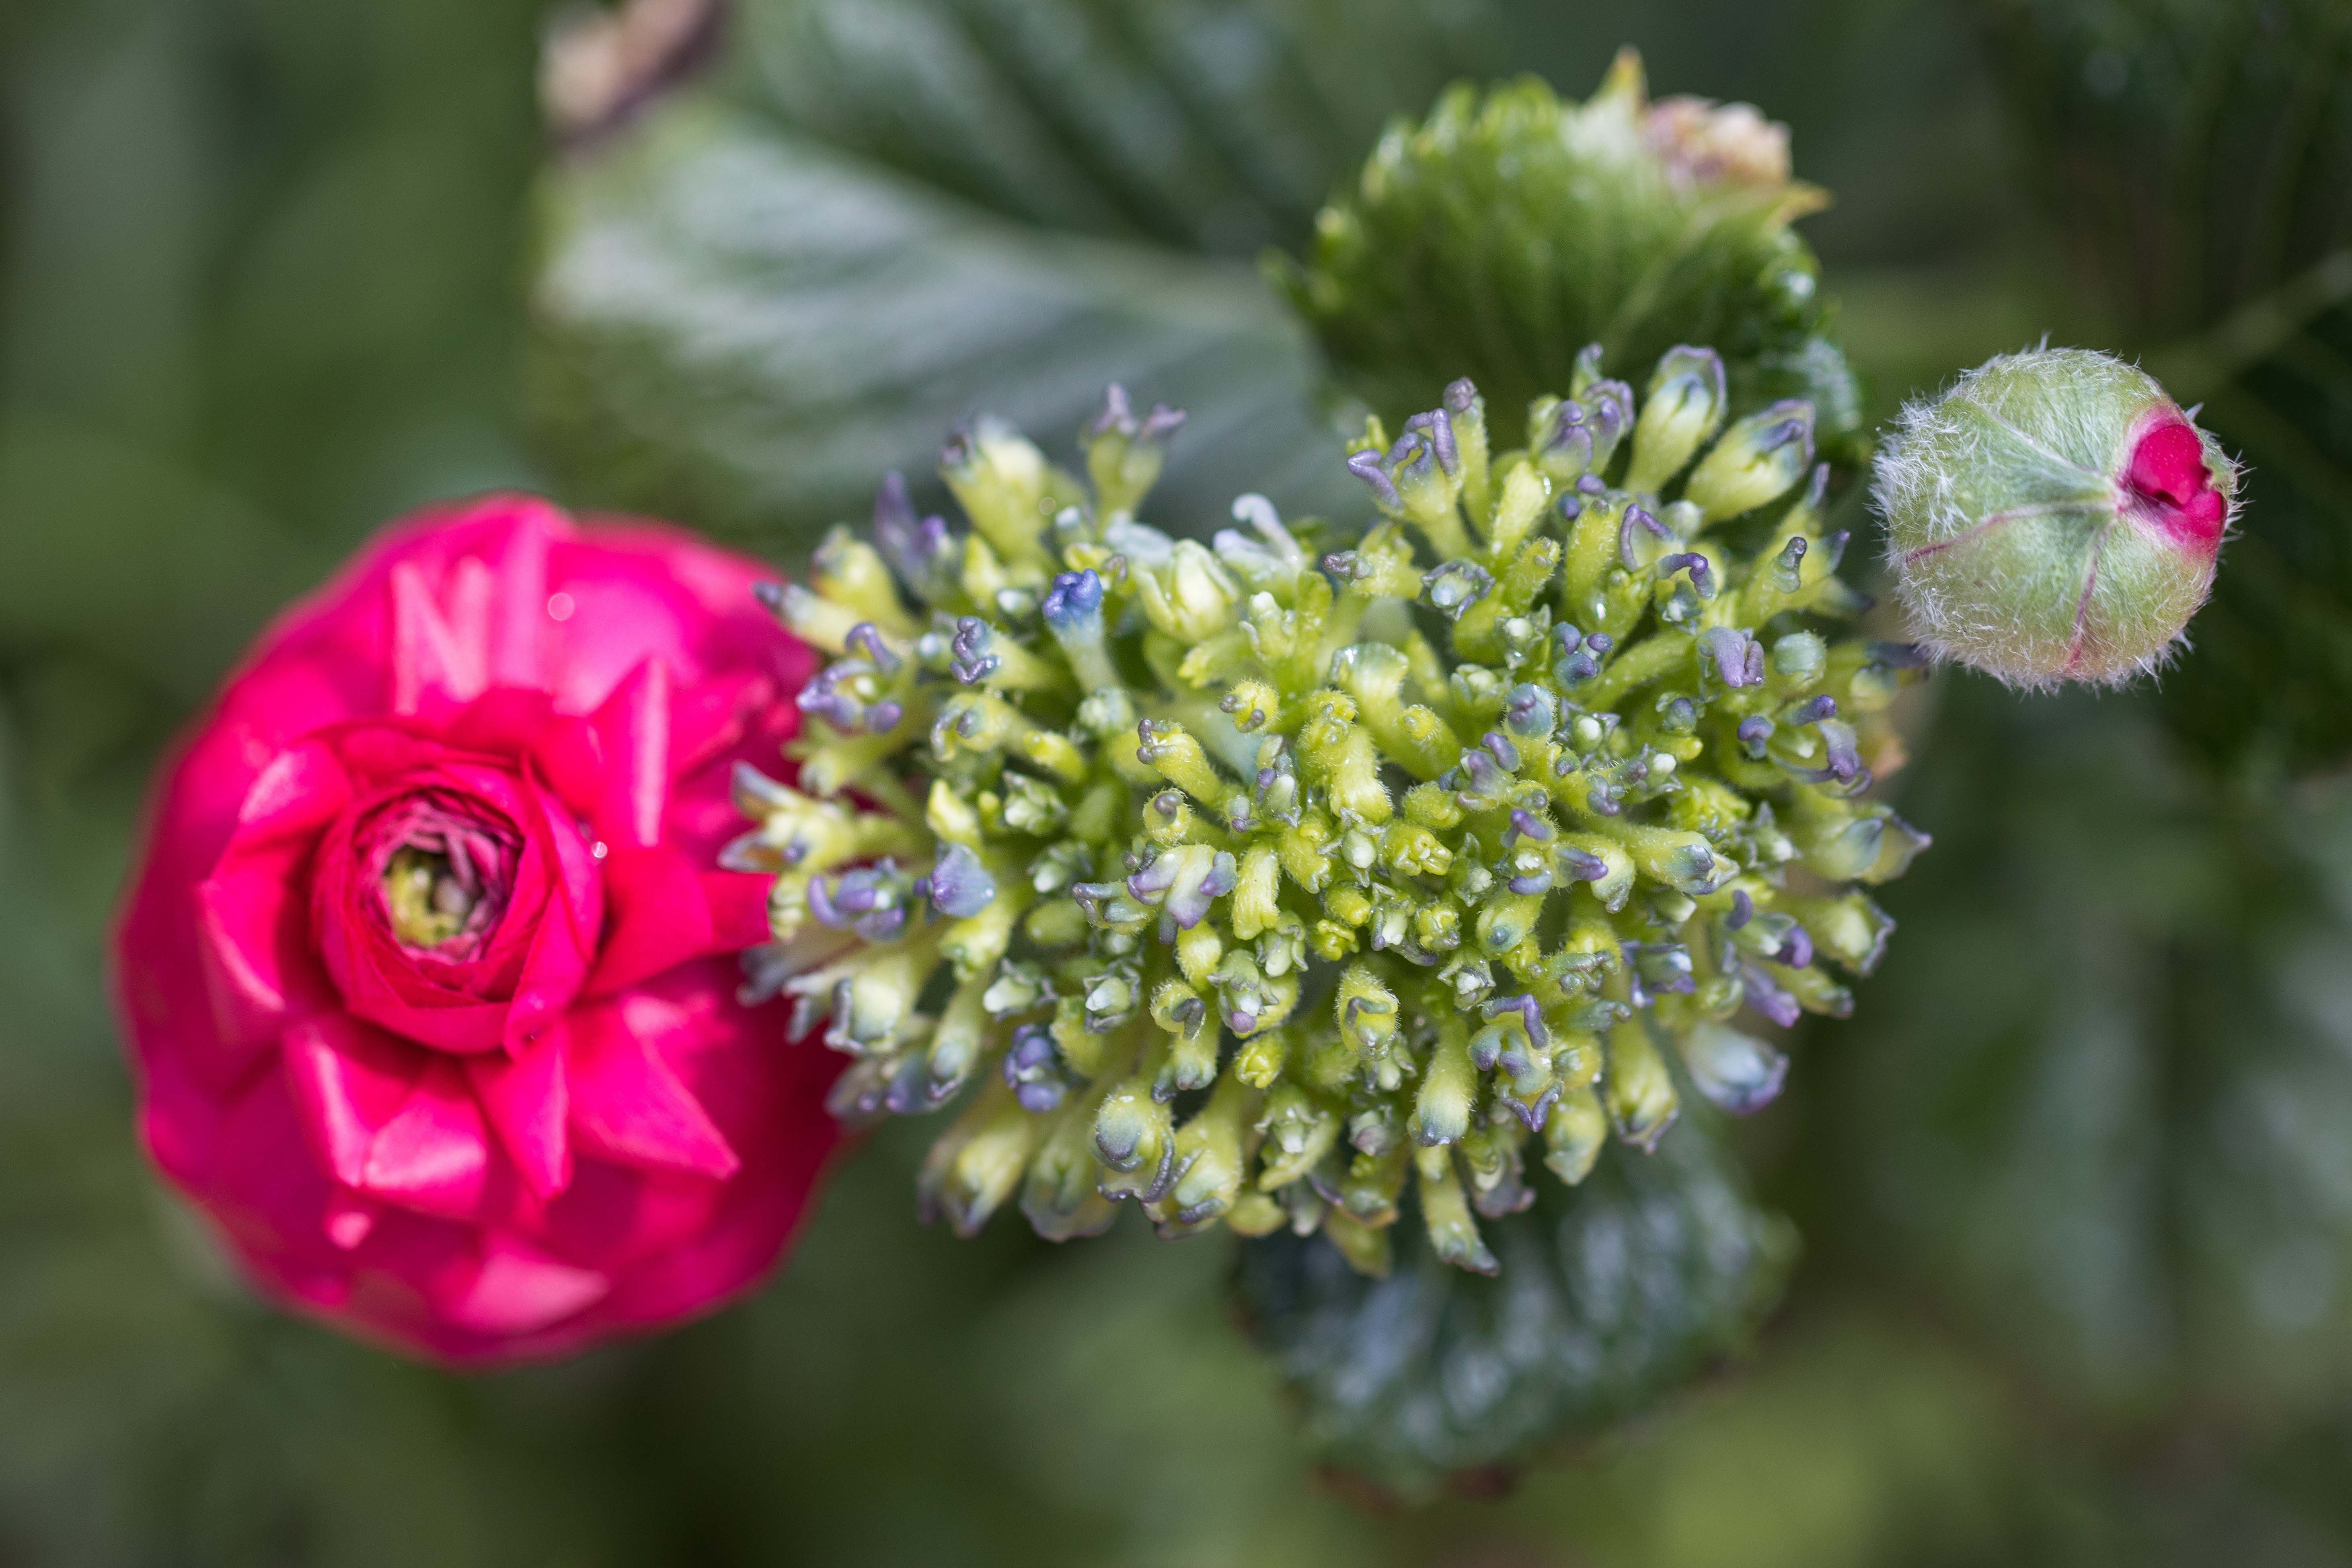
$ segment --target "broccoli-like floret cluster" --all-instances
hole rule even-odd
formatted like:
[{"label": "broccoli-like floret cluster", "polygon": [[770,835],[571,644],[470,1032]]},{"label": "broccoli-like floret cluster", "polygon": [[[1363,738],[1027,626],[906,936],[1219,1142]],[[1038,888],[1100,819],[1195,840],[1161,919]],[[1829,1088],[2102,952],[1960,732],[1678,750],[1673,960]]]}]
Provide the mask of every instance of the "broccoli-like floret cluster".
[{"label": "broccoli-like floret cluster", "polygon": [[1899,876],[1927,839],[1864,791],[1901,752],[1882,715],[1918,664],[1909,647],[1822,634],[1866,603],[1835,576],[1846,536],[1826,536],[1811,405],[1783,401],[1728,425],[1723,363],[1705,348],[1665,353],[1643,394],[1601,375],[1598,348],[1582,356],[1569,394],[1532,404],[1522,448],[1494,451],[1486,405],[1465,380],[1391,438],[1374,419],[1349,458],[1380,513],[1360,534],[1286,522],[1249,495],[1206,546],[1136,521],[1181,416],[1160,407],[1139,417],[1117,387],[1084,436],[1085,481],[1003,425],[982,419],[949,442],[940,468],[971,527],[917,515],[896,475],[881,488],[870,543],[838,529],[772,605],[787,627],[835,658],[804,691],[796,787],[743,770],[737,795],[756,826],[728,849],[730,866],[774,871],[773,943],[747,956],[750,993],[796,997],[795,1024],[854,1057],[833,1102],[850,1120],[963,1105],[924,1164],[922,1205],[969,1234],[1013,1199],[1045,1237],[1098,1233],[1132,1197],[1167,1234],[1321,1228],[1360,1269],[1386,1268],[1389,1226],[1415,1206],[1440,1257],[1492,1272],[1476,1219],[1525,1206],[1529,1156],[1571,1184],[1589,1173],[1609,1135],[1652,1149],[1677,1115],[1675,1057],[1698,1093],[1742,1112],[1779,1091],[1786,1058],[1736,1022],[1743,1007],[1777,1026],[1852,1006],[1832,967],[1868,973],[1892,925],[1860,887]]}]

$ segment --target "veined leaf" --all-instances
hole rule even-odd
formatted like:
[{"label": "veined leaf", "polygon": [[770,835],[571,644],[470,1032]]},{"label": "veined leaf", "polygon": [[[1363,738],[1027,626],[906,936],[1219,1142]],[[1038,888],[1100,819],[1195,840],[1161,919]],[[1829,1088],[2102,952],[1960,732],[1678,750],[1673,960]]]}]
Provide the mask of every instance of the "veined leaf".
[{"label": "veined leaf", "polygon": [[1304,236],[1316,204],[1398,105],[1425,103],[1445,79],[1491,59],[1486,7],[1299,0],[1245,5],[1191,0],[756,0],[739,10],[731,55],[717,79],[552,164],[546,178],[530,377],[531,421],[574,500],[656,510],[740,538],[785,544],[866,507],[880,473],[895,466],[922,480],[949,426],[983,408],[1056,440],[1094,413],[1108,381],[1188,410],[1164,492],[1204,531],[1222,523],[1234,493],[1255,489],[1289,511],[1356,503],[1339,446],[1313,406],[1318,373],[1307,337],[1238,258]]},{"label": "veined leaf", "polygon": [[1598,1435],[1679,1387],[1712,1362],[1740,1351],[1779,1295],[1797,1247],[1792,1227],[1753,1204],[1738,1168],[1701,1122],[1678,1125],[1650,1157],[1625,1151],[1601,1161],[1581,1186],[1565,1191],[1541,1183],[1534,1207],[1483,1226],[1501,1272],[1487,1279],[1435,1259],[1412,1220],[1399,1224],[1396,1266],[1383,1280],[1360,1276],[1327,1240],[1282,1235],[1245,1244],[1235,1282],[1258,1342],[1275,1358],[1301,1404],[1308,1436],[1329,1463],[1408,1497],[1429,1493],[1447,1474],[1517,1465],[1560,1443]]},{"label": "veined leaf", "polygon": [[705,100],[669,105],[626,144],[559,175],[547,195],[556,238],[537,283],[532,401],[538,426],[583,501],[658,510],[733,536],[784,539],[866,507],[880,474],[898,466],[926,475],[940,440],[957,421],[982,406],[1042,433],[1075,433],[1114,380],[1191,411],[1169,469],[1176,514],[1215,526],[1237,488],[1262,489],[1293,510],[1349,497],[1343,453],[1307,405],[1310,363],[1305,342],[1245,268],[1120,242],[1038,236],[847,163],[743,112]]}]

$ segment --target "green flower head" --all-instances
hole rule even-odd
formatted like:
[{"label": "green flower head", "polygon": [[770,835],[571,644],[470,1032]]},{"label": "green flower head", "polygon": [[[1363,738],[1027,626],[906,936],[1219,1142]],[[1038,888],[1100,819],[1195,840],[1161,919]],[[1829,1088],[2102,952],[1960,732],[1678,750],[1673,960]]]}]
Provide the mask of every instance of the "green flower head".
[{"label": "green flower head", "polygon": [[774,596],[783,623],[835,658],[806,690],[798,788],[745,771],[738,795],[757,826],[729,849],[729,865],[775,871],[773,943],[748,959],[753,994],[784,991],[853,1062],[835,1093],[845,1119],[961,1106],[923,1169],[922,1204],[969,1234],[1010,1202],[1050,1238],[1099,1232],[1133,1198],[1166,1234],[1323,1230],[1360,1269],[1381,1271],[1399,1213],[1416,1211],[1439,1257],[1481,1272],[1496,1268],[1477,1222],[1528,1205],[1530,1163],[1580,1183],[1612,1134],[1645,1151],[1667,1134],[1685,1087],[1736,1112],[1772,1099],[1786,1062],[1742,1013],[1781,1026],[1852,1006],[1836,972],[1868,973],[1892,923],[1860,887],[1899,876],[1926,839],[1864,791],[1899,753],[1882,715],[1917,665],[1910,648],[1830,634],[1864,603],[1834,575],[1846,537],[1824,532],[1812,405],[1791,400],[1729,419],[1723,363],[1711,350],[1673,348],[1638,395],[1584,355],[1565,395],[1536,399],[1519,447],[1496,450],[1483,398],[1463,381],[1392,436],[1374,419],[1349,458],[1378,515],[1366,528],[1286,522],[1255,495],[1205,546],[1136,520],[1179,415],[1135,412],[1117,388],[1083,437],[1086,480],[986,419],[950,441],[940,468],[970,526],[917,516],[895,478],[881,489],[870,543],[838,529],[818,551],[809,584]]}]

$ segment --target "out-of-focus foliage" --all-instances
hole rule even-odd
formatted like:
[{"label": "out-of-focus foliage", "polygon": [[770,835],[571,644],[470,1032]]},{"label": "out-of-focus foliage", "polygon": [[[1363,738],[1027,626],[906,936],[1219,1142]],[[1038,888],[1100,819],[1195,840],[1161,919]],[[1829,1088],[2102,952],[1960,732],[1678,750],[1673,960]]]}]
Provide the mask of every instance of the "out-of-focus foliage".
[{"label": "out-of-focus foliage", "polygon": [[941,431],[981,406],[1034,430],[1076,428],[1116,379],[1191,415],[1162,484],[1171,513],[1219,521],[1238,484],[1296,513],[1354,501],[1337,439],[1315,414],[1312,352],[1246,261],[1264,243],[1296,243],[1328,186],[1357,162],[1395,105],[1425,103],[1451,76],[1493,68],[1498,50],[1486,3],[1184,0],[747,0],[733,14],[735,49],[722,74],[558,160],[544,189],[543,256],[533,289],[532,416],[565,482],[580,494],[678,514],[740,538],[807,545],[818,527],[863,510],[878,473],[893,467],[927,474]]},{"label": "out-of-focus foliage", "polygon": [[[1888,1186],[1887,1217],[1960,1215],[1978,1247],[1990,1224],[1963,1140],[1895,1107],[1958,1116],[1929,1058],[1895,1038],[1822,1030],[1773,1121],[1742,1130],[1768,1204],[1795,1213],[1809,1238],[1787,1308],[1739,1377],[1525,1482],[1515,1496],[1366,1516],[1318,1489],[1268,1365],[1218,1319],[1231,1254],[1127,1233],[1060,1252],[1013,1234],[963,1244],[906,1222],[919,1138],[871,1142],[835,1186],[790,1268],[755,1301],[667,1339],[534,1372],[459,1380],[396,1362],[254,1305],[211,1264],[138,1158],[96,958],[144,777],[163,741],[268,613],[386,515],[427,498],[539,477],[514,434],[531,172],[543,150],[530,100],[539,8],[503,0],[58,0],[0,9],[0,1562],[53,1564],[823,1563],[828,1564],[1599,1564],[1612,1568],[1843,1568],[1882,1563],[2299,1564],[2352,1562],[2352,1430],[2333,1409],[2246,1424],[2173,1410],[2114,1447],[2042,1400],[2083,1331],[2046,1303],[2095,1294],[2061,1245],[2105,1231],[2052,1212],[2074,1194],[1996,1147],[1993,1172],[2036,1249],[2010,1273],[2070,1266],[2014,1294],[1913,1251],[1902,1230],[1839,1221]],[[1287,209],[1299,226],[1390,113],[1422,114],[1443,77],[1508,67],[1582,92],[1621,42],[1639,44],[1661,86],[1756,100],[1793,125],[1799,167],[1842,205],[1805,223],[1841,298],[1849,349],[1889,401],[2049,328],[1958,0],[1601,0],[1501,7],[1493,54],[1407,47],[1426,76],[1331,78],[1362,107]],[[1938,946],[1924,896],[1973,891],[1964,748],[1989,744],[1985,705],[1962,696],[1905,813],[1946,838],[1895,900],[1910,969],[1871,983],[1864,1016],[1985,1005],[2006,974]],[[2075,795],[2110,864],[2091,921],[2178,861],[2259,901],[2265,860],[2218,861],[2216,830],[2165,783],[2137,835],[2112,831]],[[855,168],[1036,255],[1205,248],[1138,225],[1077,243],[926,168],[891,177],[859,142]],[[2233,1020],[2204,1039],[2120,1053],[2127,1080],[2230,1058],[2318,1073]],[[1879,1101],[1831,1088],[1885,1047],[1924,1075]],[[2334,1152],[2326,1137],[2261,1142],[2239,1194]],[[2026,1383],[1984,1324],[2056,1323]],[[1041,429],[1066,428],[1104,377],[1088,366],[1055,405],[1008,407]],[[1215,245],[1240,300],[1247,257],[1286,230],[1240,226]],[[2162,1341],[2126,1365],[2126,1391],[2167,1383],[2183,1354]],[[2249,1394],[2302,1365],[2284,1338],[2247,1356]],[[2202,1283],[2207,1345],[2256,1298]],[[1006,36],[977,3],[937,13],[981,51]],[[2182,894],[2128,919],[2205,943]],[[2187,1202],[2139,1210],[2132,1247],[2164,1247]],[[576,502],[643,498],[567,461]],[[810,397],[858,364],[856,347],[812,363]],[[916,410],[904,460],[923,465],[940,421]],[[907,13],[857,6],[880,50]],[[2243,1232],[2250,1258],[2294,1236],[2268,1220]],[[2017,955],[1988,910],[1969,905],[1978,939]],[[1235,36],[1232,4],[1204,8],[1203,38]],[[2087,765],[2035,781],[2078,793],[2104,774]],[[2195,1184],[2147,1166],[2126,1193]],[[2303,1200],[2266,1195],[2255,1215],[2308,1216]],[[2042,1121],[2043,1172],[2071,1123]],[[1239,489],[1203,460],[1195,494]],[[2152,1136],[2116,1110],[2113,1145]],[[899,90],[895,114],[945,98]],[[1140,396],[1171,392],[1120,365]],[[2036,995],[2074,980],[2041,968]]]},{"label": "out-of-focus foliage", "polygon": [[2352,994],[2343,956],[2352,942],[2352,795],[2334,781],[2291,792],[2215,781],[2186,754],[2146,700],[2068,698],[2024,705],[1976,678],[1952,679],[1932,746],[1941,767],[1924,769],[1906,803],[1939,837],[1892,905],[1904,929],[1863,1013],[1835,1047],[1846,1065],[1839,1118],[1861,1152],[1855,1184],[1871,1194],[1857,1224],[1893,1228],[1937,1289],[1987,1323],[2047,1383],[2108,1413],[2149,1419],[2189,1407],[2263,1426],[2336,1407],[2352,1379]]},{"label": "out-of-focus foliage", "polygon": [[2193,627],[2194,651],[2165,684],[2171,721],[2200,752],[2225,764],[2256,747],[2304,767],[2336,765],[2352,756],[2352,15],[2334,0],[1981,0],[2005,87],[2023,132],[2021,164],[2066,232],[2092,328],[2147,354],[2146,364],[2249,465],[2243,529],[2226,549],[2213,602]]},{"label": "out-of-focus foliage", "polygon": [[1713,1131],[1693,1118],[1648,1159],[1605,1159],[1579,1189],[1540,1191],[1533,1207],[1486,1226],[1501,1273],[1492,1279],[1434,1265],[1425,1238],[1408,1232],[1394,1273],[1367,1279],[1322,1239],[1279,1235],[1244,1248],[1237,1284],[1255,1333],[1303,1399],[1306,1429],[1330,1463],[1410,1497],[1424,1493],[1445,1473],[1520,1466],[1545,1448],[1606,1431],[1676,1390],[1711,1360],[1747,1350],[1760,1314],[1776,1301],[1797,1240],[1787,1222],[1758,1209]]}]

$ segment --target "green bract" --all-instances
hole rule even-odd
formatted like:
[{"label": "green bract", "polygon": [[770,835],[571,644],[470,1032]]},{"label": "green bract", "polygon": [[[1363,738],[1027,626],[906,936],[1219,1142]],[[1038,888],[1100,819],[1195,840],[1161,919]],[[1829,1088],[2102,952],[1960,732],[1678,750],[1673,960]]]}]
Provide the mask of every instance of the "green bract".
[{"label": "green bract", "polygon": [[1272,258],[1274,279],[1315,332],[1338,383],[1395,420],[1468,365],[1496,408],[1515,408],[1570,379],[1577,345],[1597,341],[1611,374],[1639,374],[1677,342],[1707,342],[1724,356],[1735,415],[1787,396],[1814,402],[1817,445],[1843,463],[1867,452],[1859,388],[1829,328],[1813,256],[1790,224],[1828,204],[1822,189],[1792,179],[1787,131],[1749,107],[1685,97],[1649,100],[1638,56],[1627,50],[1585,102],[1565,101],[1535,77],[1484,89],[1465,83],[1447,90],[1423,121],[1392,124],[1355,180],[1323,210],[1303,258]]},{"label": "green bract", "polygon": [[1580,1183],[1611,1133],[1649,1150],[1676,1117],[1677,1075],[1735,1111],[1776,1094],[1785,1059],[1735,1022],[1743,1006],[1780,1026],[1852,1005],[1829,965],[1866,973],[1891,924],[1858,888],[1899,875],[1926,839],[1863,793],[1894,745],[1879,717],[1916,664],[1909,649],[1821,634],[1863,603],[1833,575],[1845,536],[1824,537],[1810,405],[1787,401],[1727,425],[1724,366],[1711,350],[1673,349],[1641,395],[1585,368],[1528,411],[1526,447],[1493,452],[1484,402],[1462,381],[1391,441],[1375,420],[1350,460],[1381,517],[1343,541],[1244,495],[1210,546],[1136,521],[1179,415],[1135,416],[1118,389],[1085,437],[1086,482],[985,419],[949,443],[941,468],[971,527],[914,516],[895,478],[880,494],[872,544],[837,529],[817,553],[810,584],[774,596],[783,624],[836,658],[805,690],[798,789],[744,772],[739,799],[759,826],[729,849],[730,866],[774,870],[773,944],[749,958],[754,994],[782,989],[855,1060],[834,1097],[843,1117],[931,1110],[971,1092],[924,1168],[923,1203],[969,1234],[1012,1199],[1047,1237],[1096,1233],[1133,1196],[1167,1233],[1323,1229],[1359,1268],[1379,1273],[1409,1189],[1438,1257],[1491,1272],[1476,1221],[1526,1205],[1528,1160]]}]

